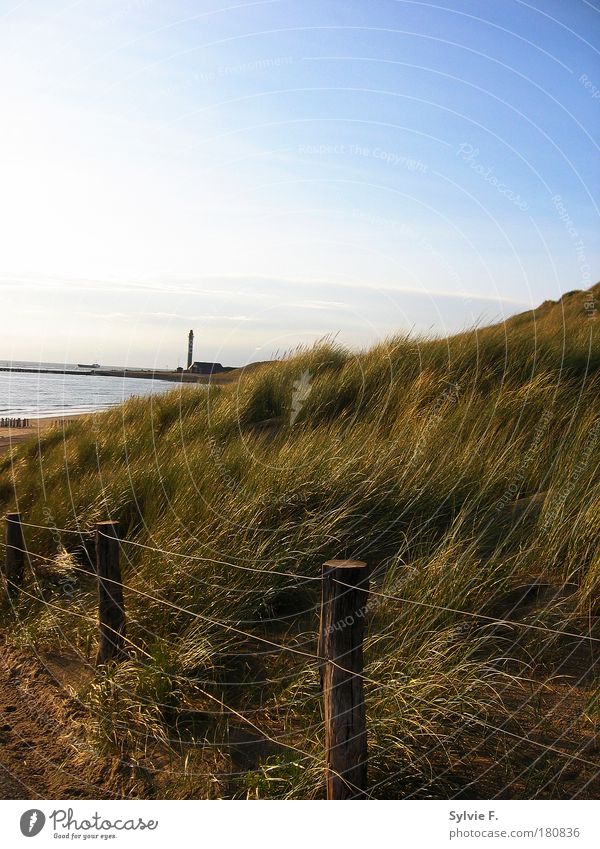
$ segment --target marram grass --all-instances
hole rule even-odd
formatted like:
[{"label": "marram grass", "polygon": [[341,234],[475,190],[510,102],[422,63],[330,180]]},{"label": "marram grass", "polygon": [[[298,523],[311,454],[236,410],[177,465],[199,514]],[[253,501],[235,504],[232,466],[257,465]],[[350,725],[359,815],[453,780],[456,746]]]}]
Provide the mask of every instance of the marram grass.
[{"label": "marram grass", "polygon": [[[122,560],[131,652],[128,661],[81,686],[79,694],[90,708],[89,737],[99,749],[118,750],[128,762],[163,771],[166,757],[179,764],[158,792],[180,795],[312,798],[323,795],[322,715],[315,652],[322,561],[335,557],[365,558],[374,570],[365,646],[371,792],[374,797],[445,795],[446,777],[467,725],[498,723],[499,694],[525,677],[529,662],[557,642],[556,631],[584,633],[598,612],[600,569],[597,541],[600,530],[598,325],[584,309],[582,292],[501,325],[467,332],[445,340],[398,337],[356,354],[329,342],[253,371],[229,387],[184,387],[73,422],[11,452],[0,463],[0,500],[4,510],[18,508],[33,528],[26,528],[27,545],[33,554],[26,592],[10,617],[13,639],[43,648],[77,652],[82,660],[92,660],[95,646],[95,592],[81,547],[96,520],[118,519],[126,541]],[[513,587],[538,582],[554,587],[557,600],[536,611],[538,630],[528,631],[518,650],[483,619]],[[515,520],[514,502],[542,494],[539,510]],[[263,747],[252,763],[238,754],[258,739]]]}]

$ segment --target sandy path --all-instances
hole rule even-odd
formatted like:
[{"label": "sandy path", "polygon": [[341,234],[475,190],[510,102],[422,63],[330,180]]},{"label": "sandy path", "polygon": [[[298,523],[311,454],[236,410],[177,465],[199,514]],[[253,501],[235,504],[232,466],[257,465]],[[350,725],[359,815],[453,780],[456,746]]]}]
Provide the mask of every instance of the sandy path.
[{"label": "sandy path", "polygon": [[127,795],[127,785],[116,761],[99,757],[92,752],[82,733],[82,727],[73,708],[73,700],[50,671],[30,655],[0,644],[0,799],[103,798],[121,798]]}]

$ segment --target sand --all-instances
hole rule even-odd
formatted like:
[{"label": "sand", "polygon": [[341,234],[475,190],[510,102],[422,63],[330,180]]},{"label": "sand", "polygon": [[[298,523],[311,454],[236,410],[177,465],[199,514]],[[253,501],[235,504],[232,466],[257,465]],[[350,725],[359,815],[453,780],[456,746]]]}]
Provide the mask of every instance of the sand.
[{"label": "sand", "polygon": [[45,431],[53,427],[61,427],[61,422],[80,417],[87,414],[80,413],[78,414],[68,414],[58,418],[29,418],[30,426],[23,428],[0,427],[0,455],[33,436],[38,436]]}]

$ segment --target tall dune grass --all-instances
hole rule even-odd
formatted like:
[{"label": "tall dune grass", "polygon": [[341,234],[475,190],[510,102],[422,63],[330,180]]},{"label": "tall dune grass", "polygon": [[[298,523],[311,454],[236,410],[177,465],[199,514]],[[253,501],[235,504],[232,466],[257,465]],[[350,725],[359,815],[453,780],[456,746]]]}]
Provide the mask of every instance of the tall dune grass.
[{"label": "tall dune grass", "polygon": [[[598,610],[600,505],[598,470],[600,360],[597,326],[584,312],[580,292],[502,325],[461,334],[447,340],[396,337],[358,354],[327,343],[251,372],[229,387],[185,387],[76,421],[15,450],[0,463],[0,500],[4,509],[18,508],[33,526],[26,533],[29,549],[47,560],[33,559],[28,590],[11,616],[14,637],[44,648],[68,648],[89,659],[93,653],[95,597],[82,546],[96,520],[118,519],[125,539],[123,567],[132,651],[126,663],[93,680],[80,694],[92,709],[90,733],[97,746],[117,748],[135,763],[157,764],[166,751],[185,753],[186,768],[169,792],[177,794],[313,797],[322,794],[322,721],[315,655],[320,563],[343,556],[367,560],[372,567],[374,593],[367,624],[366,671],[373,796],[385,797],[413,790],[421,795],[443,795],[444,781],[432,762],[451,761],[468,716],[484,725],[500,689],[519,672],[504,660],[505,645],[471,614],[485,614],[503,594],[519,584],[543,581],[567,592],[568,602],[547,609],[548,628],[584,631]],[[269,742],[260,763],[244,771],[230,755],[234,733],[261,734]],[[510,506],[537,493],[546,493],[540,512],[515,520]],[[70,592],[64,593],[64,570],[70,574]],[[240,772],[236,780],[215,775]]]}]

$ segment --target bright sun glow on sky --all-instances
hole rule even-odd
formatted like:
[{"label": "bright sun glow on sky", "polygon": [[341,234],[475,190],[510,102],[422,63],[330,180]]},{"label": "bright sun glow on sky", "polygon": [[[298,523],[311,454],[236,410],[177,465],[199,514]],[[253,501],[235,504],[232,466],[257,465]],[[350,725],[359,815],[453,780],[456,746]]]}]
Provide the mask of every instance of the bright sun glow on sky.
[{"label": "bright sun glow on sky", "polygon": [[350,346],[362,346],[396,331],[451,332],[477,321],[497,319],[597,281],[599,274],[598,141],[600,90],[600,12],[586,0],[448,0],[439,4],[407,0],[270,0],[237,3],[214,0],[11,0],[0,3],[1,135],[0,358],[171,366],[184,362],[188,328],[196,329],[196,357],[236,365],[270,356],[331,333]]}]

